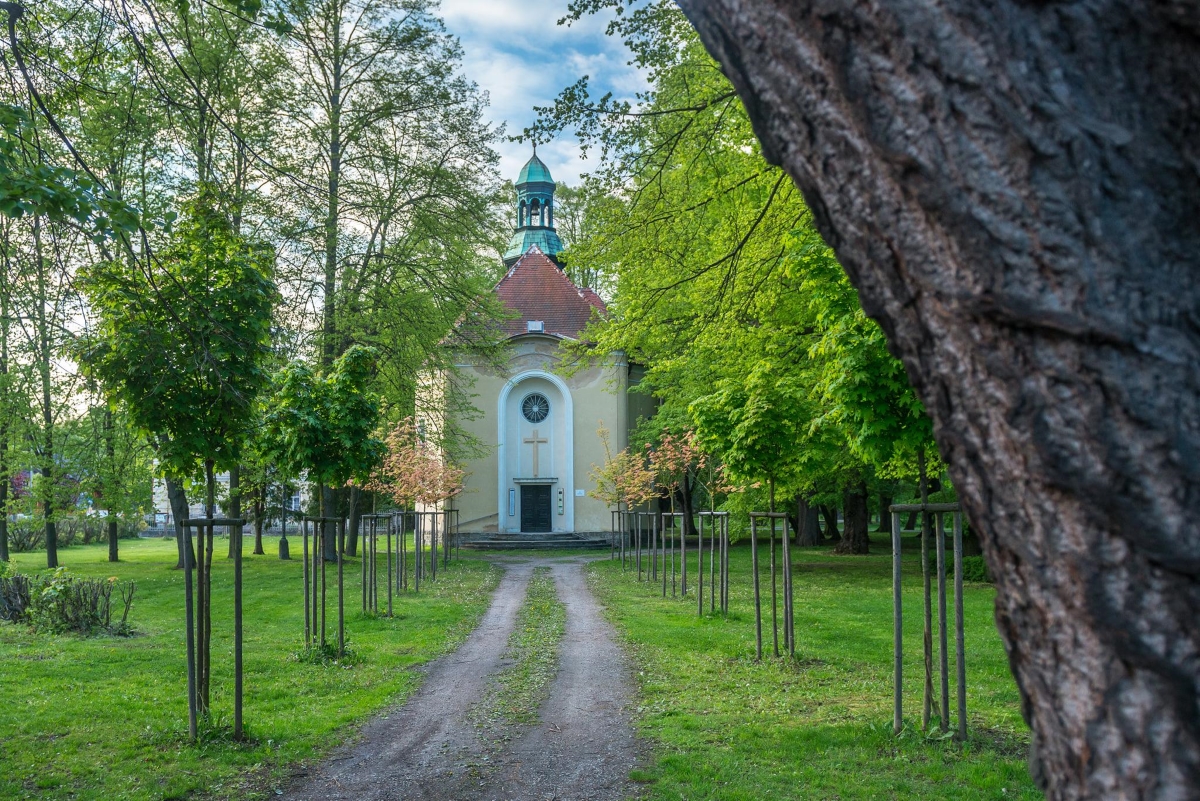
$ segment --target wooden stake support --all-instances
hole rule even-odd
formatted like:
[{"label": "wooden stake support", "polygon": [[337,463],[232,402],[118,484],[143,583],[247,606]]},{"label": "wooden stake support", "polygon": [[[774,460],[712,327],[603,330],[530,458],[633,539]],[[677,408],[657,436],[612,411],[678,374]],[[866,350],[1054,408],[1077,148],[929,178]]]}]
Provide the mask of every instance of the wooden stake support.
[{"label": "wooden stake support", "polygon": [[962,585],[962,516],[959,504],[894,504],[888,509],[892,513],[894,637],[894,668],[893,728],[896,735],[903,729],[902,658],[903,632],[902,600],[901,513],[916,512],[922,513],[922,575],[925,597],[923,640],[925,645],[925,690],[923,694],[923,728],[928,729],[932,705],[933,671],[929,564],[928,560],[929,516],[935,515],[935,544],[938,632],[938,666],[940,697],[940,729],[949,732],[949,681],[948,626],[945,553],[945,514],[952,514],[954,569],[954,613],[957,707],[957,739],[964,742],[967,736],[965,650]]},{"label": "wooden stake support", "polygon": [[234,739],[240,740],[244,737],[243,716],[243,620],[242,597],[242,546],[243,530],[246,520],[242,518],[206,518],[189,518],[180,522],[184,530],[185,560],[185,635],[188,684],[189,736],[194,742],[198,732],[199,687],[197,680],[196,624],[192,576],[193,564],[191,528],[207,529],[210,540],[216,527],[226,527],[230,531],[229,536],[237,537],[237,546],[234,552],[234,718]]},{"label": "wooden stake support", "polygon": [[[754,563],[756,594],[756,624],[758,628],[757,657],[761,660],[761,611],[758,588],[757,536],[759,521],[765,521],[770,531],[769,539],[771,582],[771,616],[774,652],[776,657],[781,656],[780,641],[780,628],[783,635],[783,649],[790,657],[795,655],[793,589],[787,515],[781,512],[750,512],[752,549]],[[782,521],[782,570],[776,564],[776,535],[778,521]],[[782,618],[779,613],[778,604],[780,593],[783,601]],[[782,591],[777,585],[782,581]]]}]

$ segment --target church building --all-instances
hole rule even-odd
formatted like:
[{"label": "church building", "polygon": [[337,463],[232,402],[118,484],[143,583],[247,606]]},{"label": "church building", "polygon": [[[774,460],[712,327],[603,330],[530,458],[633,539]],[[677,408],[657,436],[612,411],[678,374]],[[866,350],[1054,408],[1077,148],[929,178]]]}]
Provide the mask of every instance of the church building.
[{"label": "church building", "polygon": [[566,377],[559,374],[562,344],[579,338],[590,321],[607,313],[604,301],[592,289],[576,286],[562,269],[558,256],[563,248],[554,225],[555,182],[536,152],[520,172],[516,186],[516,228],[503,259],[508,270],[493,291],[514,316],[503,323],[508,345],[507,361],[502,371],[461,358],[457,368],[465,375],[478,415],[457,424],[487,446],[485,455],[461,464],[467,472],[464,491],[449,504],[458,510],[461,532],[518,537],[523,534],[592,534],[611,531],[610,507],[587,494],[594,487],[588,473],[607,459],[599,428],[609,430],[609,447],[614,454],[627,446],[629,429],[639,415],[651,414],[650,399],[628,392],[639,376],[619,351]]}]

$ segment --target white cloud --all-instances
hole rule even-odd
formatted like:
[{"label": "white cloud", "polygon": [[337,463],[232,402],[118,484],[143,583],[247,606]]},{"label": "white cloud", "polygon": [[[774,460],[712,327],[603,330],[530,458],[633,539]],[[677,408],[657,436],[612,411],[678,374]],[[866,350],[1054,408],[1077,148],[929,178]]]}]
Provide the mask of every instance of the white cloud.
[{"label": "white cloud", "polygon": [[[449,31],[460,39],[464,50],[463,73],[490,94],[489,118],[506,124],[508,135],[518,134],[535,120],[534,106],[549,106],[560,91],[584,75],[589,75],[594,97],[609,91],[626,99],[645,87],[644,78],[628,63],[630,55],[621,41],[605,36],[606,17],[589,17],[570,26],[556,24],[567,12],[567,0],[547,0],[520,2],[516,0],[443,0],[440,11]],[[539,147],[539,154],[557,181],[575,185],[589,166],[569,132],[557,140]],[[514,179],[532,150],[526,143],[500,142],[501,176]]]}]

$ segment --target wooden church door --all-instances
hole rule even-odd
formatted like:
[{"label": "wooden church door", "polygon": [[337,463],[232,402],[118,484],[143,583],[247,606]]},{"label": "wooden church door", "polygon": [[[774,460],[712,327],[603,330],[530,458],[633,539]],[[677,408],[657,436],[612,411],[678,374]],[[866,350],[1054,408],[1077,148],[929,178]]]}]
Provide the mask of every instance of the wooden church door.
[{"label": "wooden church door", "polygon": [[551,532],[551,485],[535,485],[523,484],[521,488],[521,532]]}]

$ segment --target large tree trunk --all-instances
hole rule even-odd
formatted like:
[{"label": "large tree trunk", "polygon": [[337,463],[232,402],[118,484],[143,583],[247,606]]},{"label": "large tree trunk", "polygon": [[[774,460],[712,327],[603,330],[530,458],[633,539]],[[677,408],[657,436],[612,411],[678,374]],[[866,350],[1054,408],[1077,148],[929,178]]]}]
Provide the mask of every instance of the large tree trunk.
[{"label": "large tree trunk", "polygon": [[8,474],[7,451],[7,427],[6,422],[0,422],[0,562],[7,562],[10,558],[8,540],[8,492],[10,484],[10,479]]},{"label": "large tree trunk", "polygon": [[837,522],[838,511],[836,506],[826,505],[820,505],[821,516],[825,519],[825,528],[822,539],[825,541],[838,541],[840,538]]},{"label": "large tree trunk", "polygon": [[894,497],[890,494],[880,493],[878,497],[879,509],[879,525],[876,532],[891,534],[891,515],[889,511],[890,506],[893,505]]},{"label": "large tree trunk", "polygon": [[[226,516],[232,518],[241,518],[240,466],[236,465],[229,470],[228,498],[226,502]],[[237,558],[237,553],[242,550],[242,543],[238,541],[238,537],[235,533],[234,527],[227,527],[227,558],[231,560]]]},{"label": "large tree trunk", "polygon": [[9,367],[8,348],[9,324],[9,294],[10,280],[8,270],[8,236],[6,227],[4,231],[3,252],[3,262],[0,266],[0,280],[0,332],[0,561],[6,562],[10,559],[8,539],[8,507],[10,482],[8,450],[9,428],[11,414],[7,395],[10,390],[8,384]]},{"label": "large tree trunk", "polygon": [[104,412],[103,427],[105,451],[108,471],[107,485],[102,488],[108,495],[106,502],[108,516],[107,527],[108,549],[108,561],[114,563],[119,561],[118,539],[118,528],[116,519],[113,514],[113,507],[117,491],[115,472],[116,465],[114,435],[114,420],[111,408],[106,407]]},{"label": "large tree trunk", "polygon": [[[338,558],[336,538],[336,523],[322,523],[323,529],[323,558],[327,563],[336,564]],[[340,514],[336,493],[334,489],[322,486],[319,490],[324,503],[319,516],[333,518]]]},{"label": "large tree trunk", "polygon": [[869,520],[867,488],[865,482],[859,482],[846,489],[843,496],[844,517],[842,538],[835,549],[837,553],[861,555],[869,553]]},{"label": "large tree trunk", "polygon": [[267,486],[264,482],[258,488],[255,494],[254,513],[254,533],[255,541],[253,553],[257,555],[264,555],[263,540],[264,526],[267,507]]},{"label": "large tree trunk", "polygon": [[695,511],[693,498],[695,489],[695,483],[690,473],[685,473],[680,486],[675,489],[677,507],[683,514],[682,535],[688,538],[698,538],[699,535],[695,520]]},{"label": "large tree trunk", "polygon": [[[190,516],[189,506],[184,489],[178,482],[170,478],[166,478],[165,483],[173,521],[175,529],[175,535],[177,547],[177,563],[174,569],[183,569],[184,565],[185,544],[183,528],[181,522]],[[195,564],[194,552],[193,554],[193,564]]]},{"label": "large tree trunk", "polygon": [[806,547],[823,545],[823,539],[819,525],[819,508],[802,498],[798,498],[796,504],[797,510],[796,517],[792,520],[793,528],[796,533],[795,542],[797,546]]},{"label": "large tree trunk", "polygon": [[997,620],[1037,743],[1034,771],[1054,799],[1189,798],[1200,785],[1200,495],[1200,280],[1200,190],[1200,9],[1191,2],[1042,2],[939,0],[871,4],[846,0],[680,0],[710,51],[719,59],[746,104],[767,157],[793,175],[871,315],[880,322],[933,419],[938,443],[997,582]]},{"label": "large tree trunk", "polygon": [[107,521],[108,561],[114,563],[119,561],[119,551],[118,547],[119,531],[117,519],[110,513]]}]

